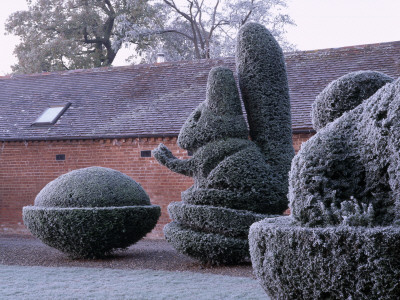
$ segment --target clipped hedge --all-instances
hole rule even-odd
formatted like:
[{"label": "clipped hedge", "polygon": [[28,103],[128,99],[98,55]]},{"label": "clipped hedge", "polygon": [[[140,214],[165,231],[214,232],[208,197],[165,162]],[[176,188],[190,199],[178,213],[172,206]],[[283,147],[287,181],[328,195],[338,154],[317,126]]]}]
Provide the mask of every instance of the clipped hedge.
[{"label": "clipped hedge", "polygon": [[386,226],[392,224],[396,218],[400,218],[400,208],[397,195],[400,191],[399,169],[400,161],[400,115],[398,111],[400,104],[400,78],[384,86],[373,95],[351,111],[346,113],[320,130],[304,144],[293,160],[289,181],[289,198],[292,214],[296,220],[307,226],[340,225],[341,219],[334,216],[341,210],[341,203],[353,199],[361,206],[372,206],[374,213],[372,225]]},{"label": "clipped hedge", "polygon": [[97,258],[106,256],[116,249],[123,249],[135,243],[152,230],[157,222],[160,215],[160,206],[151,205],[147,206],[113,207],[85,208],[48,208],[32,206],[23,207],[23,219],[25,224],[34,236],[38,238],[48,245],[66,253],[73,258]]},{"label": "clipped hedge", "polygon": [[43,207],[97,207],[120,206],[145,205],[150,205],[150,201],[149,197],[142,187],[131,178],[123,173],[112,169],[100,167],[88,167],[90,168],[77,169],[60,176],[46,185],[35,198],[35,205]]},{"label": "clipped hedge", "polygon": [[184,254],[199,260],[204,263],[217,264],[237,264],[249,260],[249,247],[247,239],[228,237],[224,235],[203,232],[192,230],[181,225],[176,222],[171,222],[164,227],[164,234],[167,240],[175,249]]},{"label": "clipped hedge", "polygon": [[398,299],[400,295],[400,227],[355,227],[345,226],[314,228],[303,227],[295,224],[291,217],[282,217],[273,219],[266,219],[251,225],[249,239],[252,263],[256,275],[262,286],[271,298],[284,300],[311,299]]},{"label": "clipped hedge", "polygon": [[[256,275],[269,295],[278,299],[400,299],[400,202],[398,196],[400,192],[400,78],[392,82],[386,76],[372,72],[360,72],[350,74],[330,84],[317,100],[332,98],[339,108],[336,112],[318,105],[314,106],[322,110],[319,114],[326,125],[304,144],[293,160],[289,180],[289,194],[291,217],[264,220],[252,225],[249,234],[251,256]],[[353,109],[348,110],[342,101],[347,101]],[[341,116],[331,122],[337,112]],[[368,99],[362,99],[373,93]],[[337,100],[334,95],[341,95]]]},{"label": "clipped hedge", "polygon": [[158,162],[173,171],[194,178],[194,185],[182,194],[182,203],[169,205],[170,216],[179,223],[172,223],[165,228],[166,239],[183,253],[209,263],[233,263],[246,260],[249,256],[246,237],[251,223],[269,215],[282,213],[287,207],[287,185],[290,162],[294,154],[291,131],[290,105],[285,65],[282,51],[276,41],[264,26],[252,23],[242,26],[238,38],[237,59],[239,82],[248,118],[249,133],[242,110],[240,97],[233,72],[227,68],[217,67],[211,70],[208,77],[206,98],[189,117],[181,129],[178,139],[178,146],[194,153],[192,158],[185,160],[178,159],[162,144],[152,152]]},{"label": "clipped hedge", "polygon": [[312,117],[313,127],[318,131],[329,123],[340,117],[344,112],[349,111],[357,106],[370,97],[383,86],[388,83],[393,81],[392,78],[382,73],[374,71],[358,71],[349,73],[331,82],[316,98],[313,104]]},{"label": "clipped hedge", "polygon": [[276,185],[277,190],[281,191],[281,197],[286,200],[286,196],[288,189],[288,174],[294,153],[292,138],[291,112],[288,82],[284,56],[281,47],[266,27],[260,24],[249,22],[241,26],[237,36],[236,63],[240,89],[247,115],[251,138],[260,148],[266,160],[271,166],[274,176],[278,179]]},{"label": "clipped hedge", "polygon": [[[262,194],[256,191],[241,192],[217,189],[193,188],[189,188],[189,189],[181,193],[182,201],[189,204],[198,205],[206,205],[218,207],[223,207],[240,210],[247,210],[262,214],[269,210],[275,203],[271,203],[271,199],[264,198]],[[273,213],[278,213],[282,212],[282,203],[276,203],[276,209],[272,209]]]},{"label": "clipped hedge", "polygon": [[90,167],[73,171],[63,175],[46,185],[36,197],[34,206],[27,206],[23,208],[23,218],[25,226],[30,230],[32,234],[50,246],[62,251],[74,258],[90,258],[103,257],[111,253],[114,249],[125,248],[142,238],[155,227],[161,212],[160,206],[151,205],[149,197],[142,187],[131,178],[115,170],[99,167]]},{"label": "clipped hedge", "polygon": [[268,217],[267,215],[257,214],[249,211],[239,210],[209,206],[191,205],[180,202],[173,202],[168,207],[168,211],[171,218],[181,224],[184,224],[185,226],[197,231],[207,232],[211,233],[222,234],[228,237],[247,238],[248,234],[249,228],[253,223]]},{"label": "clipped hedge", "polygon": [[229,69],[221,67],[215,67],[209,73],[207,85],[207,99],[198,106],[187,119],[181,129],[178,138],[178,145],[182,148],[191,151],[195,151],[199,148],[211,142],[227,138],[232,138],[247,139],[248,131],[246,123],[241,108],[238,91],[232,71]]}]

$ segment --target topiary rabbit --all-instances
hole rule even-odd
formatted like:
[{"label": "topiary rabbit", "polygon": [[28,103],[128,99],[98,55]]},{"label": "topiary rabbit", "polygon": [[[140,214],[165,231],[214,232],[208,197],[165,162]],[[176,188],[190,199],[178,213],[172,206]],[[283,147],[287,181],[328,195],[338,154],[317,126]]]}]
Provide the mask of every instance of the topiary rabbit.
[{"label": "topiary rabbit", "polygon": [[400,299],[400,158],[400,78],[395,80],[383,73],[371,71],[359,71],[347,74],[330,83],[315,100],[313,107],[313,123],[317,133],[303,145],[293,160],[289,178],[289,194],[291,216],[265,219],[252,225],[250,229],[249,240],[252,263],[256,276],[269,296],[274,299]]},{"label": "topiary rabbit", "polygon": [[241,103],[233,72],[227,68],[217,67],[210,71],[207,85],[206,100],[198,106],[183,125],[178,138],[178,145],[182,148],[193,152],[193,157],[186,160],[177,159],[162,143],[152,154],[159,162],[175,172],[194,177],[194,185],[182,193],[182,203],[171,203],[168,209],[175,221],[166,226],[164,230],[166,237],[178,250],[207,262],[218,263],[232,263],[241,261],[248,256],[247,236],[249,227],[253,222],[264,218],[269,214],[281,214],[287,207],[287,175],[292,157],[294,153],[291,140],[290,108],[285,67],[281,50],[276,42],[267,30],[259,24],[251,23],[243,27],[239,34],[237,62],[239,75],[239,82],[248,117],[250,132],[242,112]]},{"label": "topiary rabbit", "polygon": [[[391,87],[392,78],[382,73],[370,71],[359,71],[347,74],[330,83],[317,97],[313,106],[313,121],[317,134],[304,144],[292,164],[289,186],[289,197],[293,217],[301,223],[310,226],[333,225],[349,222],[355,225],[355,219],[361,225],[368,223],[372,225],[386,225],[393,222],[394,214],[394,204],[396,197],[396,171],[398,162],[396,157],[399,149],[396,139],[397,133],[393,129],[397,122],[395,99],[396,85]],[[365,216],[356,216],[356,210],[362,210],[358,213]]]}]

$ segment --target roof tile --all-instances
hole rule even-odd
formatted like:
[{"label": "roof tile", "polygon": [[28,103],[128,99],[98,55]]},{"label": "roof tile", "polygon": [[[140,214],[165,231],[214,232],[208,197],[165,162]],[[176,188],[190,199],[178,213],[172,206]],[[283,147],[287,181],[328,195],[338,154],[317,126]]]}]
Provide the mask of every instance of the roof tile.
[{"label": "roof tile", "polygon": [[[45,140],[50,139],[105,138],[147,136],[176,136],[185,120],[191,112],[205,97],[208,72],[212,67],[222,65],[235,70],[234,58],[177,62],[169,62],[158,64],[100,68],[96,69],[9,76],[0,78],[0,140]],[[400,42],[395,42],[289,53],[285,54],[292,107],[292,123],[294,130],[311,130],[311,106],[317,94],[331,81],[351,71],[364,70],[380,71],[394,77],[400,77]],[[41,126],[31,126],[37,118],[48,106],[68,102],[72,104],[55,125]]]}]

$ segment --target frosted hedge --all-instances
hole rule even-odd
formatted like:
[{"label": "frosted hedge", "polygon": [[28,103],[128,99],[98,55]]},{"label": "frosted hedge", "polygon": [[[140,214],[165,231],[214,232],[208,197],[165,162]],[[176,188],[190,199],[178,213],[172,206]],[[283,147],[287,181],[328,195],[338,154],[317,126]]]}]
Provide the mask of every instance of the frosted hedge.
[{"label": "frosted hedge", "polygon": [[250,233],[250,248],[253,266],[256,276],[264,289],[272,299],[288,300],[307,299],[399,299],[400,291],[400,261],[399,257],[400,237],[399,227],[366,227],[362,226],[308,227],[301,226],[290,217],[283,217],[275,219],[266,219],[251,226]]},{"label": "frosted hedge", "polygon": [[59,177],[46,185],[36,197],[34,206],[27,206],[23,208],[23,221],[32,234],[47,244],[75,258],[82,257],[87,258],[104,257],[116,249],[125,248],[138,241],[154,228],[160,215],[160,206],[151,205],[148,195],[139,184],[129,177],[115,170],[99,167],[91,167],[73,171]]},{"label": "frosted hedge", "polygon": [[329,123],[341,116],[344,112],[349,111],[357,106],[374,94],[379,89],[387,83],[393,81],[392,78],[380,72],[372,71],[359,71],[349,73],[331,82],[316,98],[313,104],[312,115],[312,120],[314,129],[319,130]]},{"label": "frosted hedge", "polygon": [[[293,160],[289,184],[289,199],[293,217],[304,225],[339,225],[342,221],[347,206],[342,204],[349,201],[354,203],[362,210],[368,209],[373,210],[371,225],[388,225],[393,224],[395,216],[399,214],[396,201],[399,188],[399,166],[400,136],[398,132],[400,124],[398,109],[400,103],[399,80],[384,86],[359,105],[324,127],[318,130],[317,134],[304,144],[298,154]],[[352,81],[350,76],[347,81]]]},{"label": "frosted hedge", "polygon": [[[287,207],[287,175],[294,152],[291,141],[291,129],[290,106],[285,66],[281,49],[267,29],[259,24],[250,23],[243,26],[238,36],[237,59],[239,83],[248,116],[249,130],[242,112],[241,103],[233,72],[225,68],[217,67],[211,70],[209,74],[205,101],[199,105],[189,117],[181,129],[178,139],[179,146],[194,153],[193,157],[187,160],[176,159],[162,143],[153,153],[156,159],[171,170],[194,178],[194,185],[182,193],[182,202],[169,204],[168,209],[173,222],[164,227],[165,238],[179,251],[205,262],[217,264],[229,264],[238,263],[249,259],[247,234],[251,223],[276,214],[281,214]],[[253,140],[248,139],[249,134]]]},{"label": "frosted hedge", "polygon": [[[252,261],[256,274],[266,291],[272,298],[285,299],[398,299],[400,294],[400,202],[398,197],[400,190],[400,133],[400,79],[394,81],[384,74],[368,71],[348,74],[331,83],[317,98],[313,113],[314,117],[318,119],[317,134],[305,143],[293,160],[289,180],[289,197],[292,216],[266,220],[253,224],[249,236]],[[330,108],[336,102],[337,111],[333,112]],[[332,120],[337,113],[337,118]]]}]

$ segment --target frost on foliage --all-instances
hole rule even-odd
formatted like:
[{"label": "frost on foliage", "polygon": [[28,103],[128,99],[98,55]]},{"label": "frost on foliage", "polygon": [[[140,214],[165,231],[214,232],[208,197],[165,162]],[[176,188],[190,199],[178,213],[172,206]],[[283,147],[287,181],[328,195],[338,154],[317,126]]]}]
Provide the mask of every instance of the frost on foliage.
[{"label": "frost on foliage", "polygon": [[265,220],[252,224],[249,235],[250,251],[254,270],[263,287],[272,298],[281,299],[398,299],[400,295],[400,202],[400,79],[393,81],[385,75],[375,72],[357,72],[346,75],[331,83],[317,98],[314,108],[314,122],[317,126],[318,133],[307,141],[293,160],[289,180],[289,197],[292,216]]},{"label": "frost on foliage", "polygon": [[367,205],[366,203],[359,204],[357,200],[352,196],[351,199],[340,203],[340,208],[338,208],[332,203],[330,207],[325,207],[324,203],[320,203],[320,211],[321,217],[323,224],[329,224],[333,223],[341,225],[356,226],[372,226],[374,222],[375,213],[372,204]]},{"label": "frost on foliage", "polygon": [[289,183],[289,197],[291,210],[294,218],[303,224],[312,226],[328,224],[334,225],[342,223],[339,219],[333,218],[327,222],[321,217],[321,206],[340,208],[342,202],[347,201],[353,196],[361,206],[371,206],[374,211],[374,215],[371,220],[373,225],[388,225],[393,224],[395,218],[399,217],[399,165],[400,138],[399,134],[400,120],[399,108],[400,104],[400,79],[394,82],[386,84],[372,96],[353,109],[319,130],[317,134],[304,144],[299,152],[293,160]]},{"label": "frost on foliage", "polygon": [[[254,222],[273,214],[281,214],[287,208],[287,174],[294,151],[291,142],[290,108],[285,67],[282,52],[277,43],[267,30],[259,24],[250,23],[243,26],[239,34],[237,63],[240,87],[242,91],[250,127],[249,132],[242,111],[239,94],[232,70],[220,67],[213,68],[209,74],[205,101],[198,106],[186,121],[181,130],[178,139],[179,146],[194,153],[193,157],[187,160],[176,159],[162,143],[153,153],[156,159],[171,170],[194,178],[194,185],[182,193],[182,202],[169,205],[169,214],[175,221],[164,228],[164,232],[168,241],[181,252],[205,262],[216,263],[237,263],[249,258],[247,237],[249,226]],[[253,38],[257,40],[259,44],[250,43]],[[250,133],[253,141],[247,139]],[[273,108],[274,114],[268,113]],[[271,131],[266,136],[265,131]],[[267,54],[263,46],[267,47]]]},{"label": "frost on foliage", "polygon": [[78,169],[62,175],[49,183],[40,191],[35,200],[35,205],[43,207],[96,207],[119,206],[146,205],[150,205],[150,198],[140,185],[128,176],[118,171],[106,168],[96,167],[89,167],[91,168]]},{"label": "frost on foliage", "polygon": [[[147,41],[146,47],[136,47],[136,52],[140,55],[136,58],[146,62],[155,61],[155,54],[158,49],[164,53],[167,61],[225,57],[234,55],[236,40],[235,38],[240,27],[247,22],[254,21],[268,26],[274,36],[286,50],[293,50],[294,46],[288,43],[285,37],[285,26],[294,24],[288,15],[282,13],[279,9],[286,6],[286,1],[278,0],[242,0],[202,1],[197,0],[189,2],[181,1],[150,1],[151,5],[156,11],[156,18],[144,23],[146,30],[140,25],[136,16],[125,15],[116,19],[115,45],[130,44],[142,40],[142,45]],[[131,0],[126,3],[139,2]]]},{"label": "frost on foliage", "polygon": [[251,139],[259,146],[267,161],[273,169],[274,174],[278,179],[279,189],[287,193],[287,178],[294,152],[292,141],[292,132],[289,91],[284,57],[281,49],[269,31],[263,26],[253,23],[249,23],[238,34],[238,46],[236,56],[240,89],[247,114]]},{"label": "frost on foliage", "polygon": [[154,228],[160,215],[160,207],[156,205],[151,205],[148,195],[139,184],[129,177],[115,170],[99,167],[91,167],[70,172],[59,177],[46,185],[36,197],[34,206],[27,206],[23,208],[23,215],[24,223],[31,232],[45,243],[74,257],[103,257],[118,248],[125,248],[138,241]]},{"label": "frost on foliage", "polygon": [[387,83],[393,81],[392,78],[382,73],[373,71],[357,71],[345,75],[330,83],[317,97],[313,104],[312,117],[313,125],[314,129],[319,130],[330,122],[341,116],[344,112],[349,111],[357,106],[374,94],[379,89]]},{"label": "frost on foliage", "polygon": [[400,259],[399,255],[400,243],[400,228],[392,226],[383,227],[347,226],[336,226],[312,228],[300,226],[291,217],[269,218],[251,225],[249,236],[251,259],[255,274],[264,289],[272,299],[288,300],[307,299],[361,299],[365,300],[376,299],[399,299],[400,291]]}]

